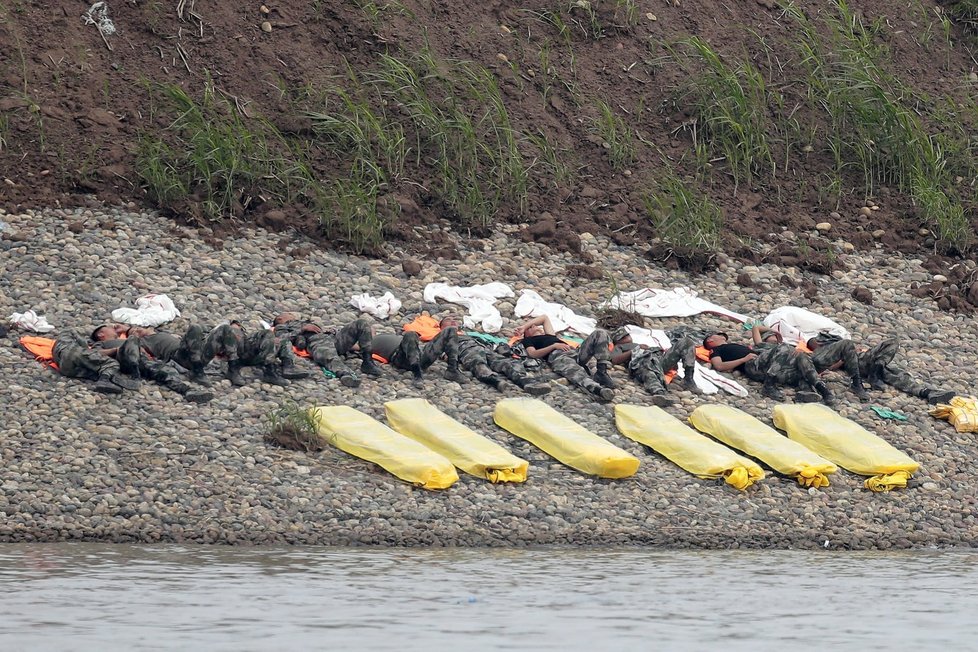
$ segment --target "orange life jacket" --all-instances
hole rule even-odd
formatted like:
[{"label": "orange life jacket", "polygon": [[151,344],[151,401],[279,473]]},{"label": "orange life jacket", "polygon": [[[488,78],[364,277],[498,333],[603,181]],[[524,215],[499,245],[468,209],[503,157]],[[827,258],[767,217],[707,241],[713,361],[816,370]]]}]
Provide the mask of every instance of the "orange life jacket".
[{"label": "orange life jacket", "polygon": [[35,359],[45,365],[57,370],[58,366],[53,359],[53,350],[55,343],[54,339],[35,336],[22,336],[19,341],[24,348],[34,355]]},{"label": "orange life jacket", "polygon": [[418,333],[420,340],[424,342],[432,340],[440,333],[441,329],[439,325],[439,321],[428,315],[420,315],[402,327],[404,331]]},{"label": "orange life jacket", "polygon": [[711,359],[710,352],[708,349],[702,346],[698,346],[695,350],[695,355],[697,360],[705,363],[709,363]]}]

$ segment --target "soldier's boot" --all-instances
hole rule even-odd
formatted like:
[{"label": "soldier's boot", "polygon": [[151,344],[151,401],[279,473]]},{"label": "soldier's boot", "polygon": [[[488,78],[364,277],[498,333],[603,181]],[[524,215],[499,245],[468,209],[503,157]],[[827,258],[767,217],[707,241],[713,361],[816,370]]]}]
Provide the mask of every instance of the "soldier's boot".
[{"label": "soldier's boot", "polygon": [[617,384],[610,376],[608,372],[611,363],[603,362],[599,362],[595,372],[592,377],[593,380],[605,388],[612,389],[612,390],[617,388]]},{"label": "soldier's boot", "polygon": [[541,396],[550,392],[551,388],[550,384],[546,382],[532,382],[527,378],[522,378],[517,384],[524,392],[532,396]]},{"label": "soldier's boot", "polygon": [[383,374],[381,366],[372,358],[372,354],[363,354],[360,370],[363,374],[375,377],[381,377]]},{"label": "soldier's boot", "polygon": [[613,401],[615,397],[615,393],[613,389],[608,387],[601,387],[595,394],[604,402],[609,402]]},{"label": "soldier's boot", "polygon": [[503,385],[502,378],[498,376],[492,376],[485,379],[484,382],[487,385],[499,391],[503,391],[502,387]]},{"label": "soldier's boot", "polygon": [[922,391],[921,398],[925,399],[930,404],[948,403],[951,399],[955,397],[956,392],[952,391],[945,391],[934,388],[928,388]]},{"label": "soldier's boot", "polygon": [[202,366],[196,366],[189,371],[189,379],[194,383],[203,387],[210,387],[212,384],[205,374]]},{"label": "soldier's boot", "polygon": [[854,378],[852,381],[851,388],[853,392],[861,402],[866,402],[870,401],[870,396],[864,387],[860,378]]},{"label": "soldier's boot", "polygon": [[661,408],[662,408],[674,405],[674,401],[662,393],[657,393],[659,394],[654,394],[651,398],[653,404]]},{"label": "soldier's boot", "polygon": [[871,389],[879,391],[884,390],[886,386],[882,377],[882,369],[879,367],[874,365],[869,371],[867,379]]},{"label": "soldier's boot", "polygon": [[113,371],[102,375],[98,380],[106,379],[112,383],[123,389],[132,390],[138,390],[140,386],[140,382],[138,379],[127,376],[118,371]]},{"label": "soldier's boot", "polygon": [[823,401],[821,395],[815,391],[802,390],[795,393],[795,403],[815,403]]},{"label": "soldier's boot", "polygon": [[343,386],[351,388],[358,388],[361,384],[361,378],[354,373],[344,373],[339,376],[340,381]]},{"label": "soldier's boot", "polygon": [[463,375],[457,367],[447,369],[443,375],[444,379],[461,384],[465,384],[466,380]]},{"label": "soldier's boot", "polygon": [[262,382],[273,385],[284,387],[290,385],[289,381],[281,376],[278,369],[273,365],[268,365],[263,368],[263,373],[261,378]]},{"label": "soldier's boot", "polygon": [[311,375],[308,371],[298,368],[292,360],[282,363],[280,374],[282,378],[293,380],[303,379],[307,378]]},{"label": "soldier's boot", "polygon": [[227,377],[232,386],[240,387],[245,385],[246,381],[241,374],[241,370],[242,366],[236,361],[229,361],[228,366]]},{"label": "soldier's boot", "polygon": [[686,390],[696,394],[703,394],[702,390],[696,385],[693,373],[690,371],[686,371],[686,374],[683,380],[683,388]]},{"label": "soldier's boot", "polygon": [[836,399],[832,391],[824,381],[820,381],[814,384],[812,388],[821,395],[823,403],[828,406],[832,406],[836,404]]},{"label": "soldier's boot", "polygon": [[412,367],[411,371],[413,375],[412,384],[419,389],[424,387],[424,380],[422,368],[421,368],[420,364]]},{"label": "soldier's boot", "polygon": [[105,394],[113,394],[115,395],[123,393],[123,388],[111,381],[108,377],[103,375],[97,381],[94,387],[94,391]]},{"label": "soldier's boot", "polygon": [[165,383],[168,388],[182,395],[185,400],[194,403],[205,403],[210,401],[215,397],[212,391],[201,389],[196,389],[188,383],[181,380],[172,380]]},{"label": "soldier's boot", "polygon": [[765,381],[762,390],[762,395],[777,401],[784,401],[785,399],[783,392],[777,385],[770,381]]}]

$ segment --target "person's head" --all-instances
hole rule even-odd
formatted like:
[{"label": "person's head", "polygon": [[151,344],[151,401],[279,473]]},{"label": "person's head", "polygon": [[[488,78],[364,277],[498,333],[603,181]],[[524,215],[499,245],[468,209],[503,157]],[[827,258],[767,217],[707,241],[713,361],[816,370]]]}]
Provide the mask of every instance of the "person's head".
[{"label": "person's head", "polygon": [[633,342],[632,338],[626,327],[621,327],[614,330],[611,334],[612,343],[616,345],[625,344],[629,344]]},{"label": "person's head", "polygon": [[716,332],[705,337],[703,341],[703,347],[709,350],[711,350],[728,342],[728,335],[724,332]]},{"label": "person's head", "polygon": [[810,351],[814,351],[821,346],[821,342],[819,341],[817,337],[813,337],[807,340],[806,345]]},{"label": "person's head", "polygon": [[768,343],[774,344],[778,344],[783,343],[783,339],[780,333],[773,331],[769,330],[764,334],[763,338],[763,342]]},{"label": "person's head", "polygon": [[532,337],[541,335],[545,334],[545,330],[542,324],[536,324],[526,328],[523,333],[524,337]]},{"label": "person's head", "polygon": [[273,320],[272,325],[276,326],[287,323],[291,321],[295,321],[299,319],[299,317],[296,313],[288,312],[283,312],[276,316]]},{"label": "person's head", "polygon": [[439,322],[439,328],[444,329],[450,327],[461,328],[462,324],[462,321],[457,314],[449,314],[442,318]]},{"label": "person's head", "polygon": [[91,334],[91,340],[96,342],[105,341],[116,339],[117,334],[115,328],[111,325],[107,324],[103,324],[94,329]]}]

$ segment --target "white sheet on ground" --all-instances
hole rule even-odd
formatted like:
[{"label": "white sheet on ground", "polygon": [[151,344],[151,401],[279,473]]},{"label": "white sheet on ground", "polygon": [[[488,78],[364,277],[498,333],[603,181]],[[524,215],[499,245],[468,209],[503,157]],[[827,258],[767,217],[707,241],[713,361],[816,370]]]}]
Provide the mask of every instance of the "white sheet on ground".
[{"label": "white sheet on ground", "polygon": [[395,297],[389,290],[379,297],[374,297],[366,293],[355,295],[350,299],[350,303],[362,313],[366,313],[371,315],[378,319],[385,319],[399,311],[403,303]]},{"label": "white sheet on ground", "polygon": [[556,333],[566,330],[571,330],[585,337],[595,330],[597,322],[592,318],[579,316],[571,309],[561,304],[545,301],[539,294],[532,290],[524,289],[515,306],[514,311],[517,317],[537,317],[547,315]]},{"label": "white sheet on ground", "polygon": [[[694,372],[694,382],[703,393],[709,395],[718,393],[721,389],[733,395],[744,397],[748,396],[748,390],[736,381],[721,374],[713,369],[697,363]],[[631,336],[633,342],[667,350],[672,346],[668,337],[664,331],[655,329],[648,329],[629,324],[626,329]],[[676,372],[680,378],[685,378],[685,370],[683,365],[680,361]]]},{"label": "white sheet on ground", "polygon": [[119,308],[111,312],[112,319],[118,322],[147,327],[156,327],[176,319],[181,314],[172,301],[166,294],[149,294],[136,299],[136,308]]},{"label": "white sheet on ground", "polygon": [[602,305],[604,307],[632,311],[647,317],[686,317],[706,312],[728,317],[739,322],[747,322],[747,316],[729,310],[699,297],[696,291],[686,287],[678,287],[671,290],[645,288],[631,292],[620,292]]},{"label": "white sheet on ground", "polygon": [[499,298],[515,296],[511,288],[506,284],[499,282],[485,284],[468,287],[458,286],[451,286],[445,283],[430,283],[424,288],[423,297],[425,302],[434,303],[439,299],[466,307],[470,313],[463,318],[464,327],[471,329],[480,328],[483,332],[490,333],[498,332],[502,327],[502,318],[500,312],[494,305]]},{"label": "white sheet on ground", "polygon": [[763,321],[764,325],[781,334],[784,343],[795,345],[799,342],[816,336],[823,331],[845,339],[850,339],[850,334],[845,328],[827,317],[822,316],[800,307],[784,306],[774,310],[765,317]]},{"label": "white sheet on ground", "polygon": [[47,333],[54,330],[54,326],[50,325],[44,316],[40,316],[33,310],[28,310],[23,313],[13,313],[9,318],[9,322],[23,329],[39,333]]}]

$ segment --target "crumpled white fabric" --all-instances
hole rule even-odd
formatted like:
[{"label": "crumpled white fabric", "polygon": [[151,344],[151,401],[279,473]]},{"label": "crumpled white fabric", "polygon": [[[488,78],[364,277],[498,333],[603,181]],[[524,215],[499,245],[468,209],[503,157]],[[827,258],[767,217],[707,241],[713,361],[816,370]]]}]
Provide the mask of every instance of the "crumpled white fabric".
[{"label": "crumpled white fabric", "polygon": [[686,287],[677,287],[672,290],[645,288],[631,292],[620,292],[601,306],[630,311],[648,317],[686,317],[705,312],[722,315],[740,322],[747,321],[747,316],[729,310],[699,297],[696,291]]},{"label": "crumpled white fabric", "polygon": [[545,301],[537,292],[524,288],[514,308],[514,313],[519,317],[537,317],[545,315],[549,318],[555,332],[570,330],[584,336],[588,335],[595,330],[597,323],[595,319],[578,315],[571,309],[561,304]]},{"label": "crumpled white fabric", "polygon": [[822,332],[826,332],[844,339],[850,339],[850,333],[842,326],[828,318],[800,307],[784,306],[774,310],[764,318],[763,324],[781,335],[784,343],[795,345],[802,341],[806,341]]},{"label": "crumpled white fabric", "polygon": [[9,321],[13,324],[23,329],[39,333],[47,333],[54,330],[54,326],[50,325],[44,316],[40,316],[33,310],[28,310],[23,313],[14,313],[9,317]]},{"label": "crumpled white fabric", "polygon": [[505,284],[497,281],[491,283],[467,287],[459,286],[451,286],[445,283],[430,283],[424,288],[423,295],[424,301],[428,303],[436,303],[437,298],[466,307],[470,313],[463,318],[464,327],[471,329],[479,328],[486,333],[495,333],[502,329],[502,317],[499,311],[495,306],[496,301],[500,298],[515,296],[511,288]]},{"label": "crumpled white fabric", "polygon": [[117,322],[148,327],[155,327],[166,323],[178,318],[181,314],[172,301],[166,294],[148,294],[136,299],[136,309],[128,308],[120,308],[112,311],[111,315],[113,320]]},{"label": "crumpled white fabric", "polygon": [[[736,396],[746,397],[750,394],[747,389],[736,381],[723,375],[709,367],[696,363],[693,373],[696,386],[706,395],[716,394],[721,390]],[[660,348],[665,351],[671,348],[672,344],[665,332],[661,330],[643,328],[633,325],[627,325],[626,329],[631,336],[633,343]],[[677,366],[677,375],[681,378],[685,378],[685,371],[683,363],[679,362]]]},{"label": "crumpled white fabric", "polygon": [[350,299],[350,303],[362,313],[367,313],[379,319],[385,319],[391,315],[398,312],[402,306],[402,302],[395,297],[390,291],[384,293],[381,297],[373,297],[366,293],[355,295]]}]

